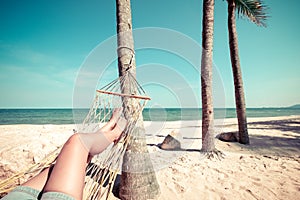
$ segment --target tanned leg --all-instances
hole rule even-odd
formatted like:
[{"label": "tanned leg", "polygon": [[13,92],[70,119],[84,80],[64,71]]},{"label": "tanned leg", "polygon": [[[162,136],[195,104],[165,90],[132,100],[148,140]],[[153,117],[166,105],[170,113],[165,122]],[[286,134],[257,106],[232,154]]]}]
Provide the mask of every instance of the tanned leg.
[{"label": "tanned leg", "polygon": [[100,153],[109,145],[114,141],[119,138],[126,125],[126,120],[119,118],[121,110],[117,111],[119,112],[114,112],[112,118],[112,122],[95,133],[89,134],[82,134],[78,133],[71,136],[67,141],[63,147],[58,157],[55,165],[48,180],[47,179],[49,173],[49,169],[45,170],[40,174],[24,184],[25,185],[40,190],[44,188],[44,192],[60,192],[71,196],[78,200],[82,199],[84,183],[86,168],[90,155],[94,155]]},{"label": "tanned leg", "polygon": [[21,185],[26,186],[36,189],[40,191],[42,191],[48,179],[50,169],[49,167],[47,168],[46,168],[37,175],[34,177],[30,179],[26,182],[23,184]]}]

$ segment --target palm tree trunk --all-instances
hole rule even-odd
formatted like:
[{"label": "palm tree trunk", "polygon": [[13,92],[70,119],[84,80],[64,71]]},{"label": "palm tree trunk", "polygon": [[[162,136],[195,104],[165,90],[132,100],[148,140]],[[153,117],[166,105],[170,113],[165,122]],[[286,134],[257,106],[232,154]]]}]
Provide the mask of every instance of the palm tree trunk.
[{"label": "palm tree trunk", "polygon": [[202,39],[202,47],[201,70],[201,80],[202,102],[202,152],[212,152],[215,150],[215,146],[214,142],[215,138],[214,133],[214,114],[213,110],[212,87],[212,67],[213,49],[214,13],[214,0],[204,0],[203,3]]},{"label": "palm tree trunk", "polygon": [[[136,125],[130,136],[130,141],[128,145],[123,159],[121,181],[120,179],[119,197],[122,199],[152,199],[159,194],[159,186],[157,182],[155,173],[152,165],[147,147],[145,136],[145,132],[142,115],[136,124]],[[119,76],[124,75],[128,69],[128,64],[131,63],[130,71],[135,77],[136,71],[133,36],[132,33],[132,24],[131,13],[130,0],[116,0],[117,14],[118,52],[118,60]],[[124,93],[129,90],[130,84],[129,80],[125,80],[125,84],[121,86]],[[128,108],[132,106],[124,106]],[[123,102],[125,104],[130,102]]]},{"label": "palm tree trunk", "polygon": [[243,144],[249,144],[249,138],[247,128],[246,110],[244,92],[243,86],[242,75],[240,64],[238,49],[238,43],[236,27],[235,16],[235,4],[234,0],[228,0],[228,22],[229,40],[230,52],[231,60],[233,75],[235,90],[236,111],[238,120],[239,134],[239,142]]}]

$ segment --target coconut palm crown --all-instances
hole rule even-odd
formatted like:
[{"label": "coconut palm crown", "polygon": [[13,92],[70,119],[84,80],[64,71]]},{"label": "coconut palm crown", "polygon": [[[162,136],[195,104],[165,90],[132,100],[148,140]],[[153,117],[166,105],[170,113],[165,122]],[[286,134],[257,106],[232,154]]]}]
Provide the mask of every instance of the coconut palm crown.
[{"label": "coconut palm crown", "polygon": [[266,21],[268,17],[266,10],[269,8],[260,0],[234,0],[237,14],[238,14],[238,17],[245,17],[249,19],[252,22],[258,25],[258,26],[262,26],[266,27],[267,26]]}]

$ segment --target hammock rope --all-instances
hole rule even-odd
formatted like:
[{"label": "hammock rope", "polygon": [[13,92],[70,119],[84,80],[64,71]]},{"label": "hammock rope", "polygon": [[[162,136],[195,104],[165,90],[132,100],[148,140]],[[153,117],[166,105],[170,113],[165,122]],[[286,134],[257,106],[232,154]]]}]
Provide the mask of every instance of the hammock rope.
[{"label": "hammock rope", "polygon": [[[141,85],[137,81],[130,71],[126,71],[125,75],[118,78],[113,81],[99,90],[97,90],[95,99],[89,113],[84,121],[83,126],[81,131],[84,132],[88,129],[88,132],[98,130],[99,121],[95,121],[95,119],[100,120],[100,122],[104,122],[108,120],[115,108],[119,107],[123,107],[123,117],[127,119],[127,124],[123,133],[119,139],[119,141],[112,146],[108,148],[102,153],[92,159],[92,164],[88,166],[84,193],[85,199],[92,200],[102,198],[108,199],[113,187],[114,182],[118,174],[121,170],[122,159],[130,139],[129,135],[131,134],[137,122],[146,103],[150,99],[146,94]],[[124,93],[124,87],[126,84],[126,93]]]}]

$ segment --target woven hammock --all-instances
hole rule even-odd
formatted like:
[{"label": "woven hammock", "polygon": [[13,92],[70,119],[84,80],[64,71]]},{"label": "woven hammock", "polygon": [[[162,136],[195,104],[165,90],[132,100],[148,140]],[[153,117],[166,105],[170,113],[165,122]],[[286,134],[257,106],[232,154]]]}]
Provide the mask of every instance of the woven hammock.
[{"label": "woven hammock", "polygon": [[139,118],[146,103],[150,99],[131,73],[128,70],[125,75],[113,81],[109,84],[97,91],[97,93],[93,104],[88,114],[83,123],[80,132],[93,132],[99,129],[99,123],[101,124],[109,120],[114,108],[123,107],[123,117],[127,120],[127,124],[118,142],[108,148],[92,160],[92,164],[88,166],[87,171],[86,182],[84,190],[84,199],[88,199],[91,200],[103,198],[108,199],[109,195],[111,192],[115,179],[121,168],[122,159],[130,138],[129,136],[132,132]]},{"label": "woven hammock", "polygon": [[[135,127],[136,123],[141,116],[143,108],[150,99],[132,74],[128,71],[122,76],[121,76],[97,91],[92,105],[86,117],[83,122],[78,128],[78,132],[85,133],[93,133],[102,127],[110,118],[115,108],[123,108],[122,116],[127,120],[127,124],[119,140],[110,146],[103,152],[93,158],[87,169],[85,183],[84,194],[83,199],[93,200],[96,199],[108,199],[117,175],[121,170],[122,159],[130,139],[130,135]],[[12,177],[0,183],[0,194],[8,192],[16,186],[15,182],[22,176],[26,174],[37,174],[44,168],[49,166],[54,163],[57,156],[61,148],[60,147],[39,163],[33,165]]]}]

